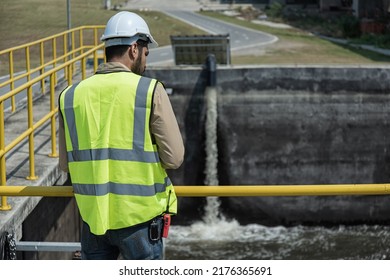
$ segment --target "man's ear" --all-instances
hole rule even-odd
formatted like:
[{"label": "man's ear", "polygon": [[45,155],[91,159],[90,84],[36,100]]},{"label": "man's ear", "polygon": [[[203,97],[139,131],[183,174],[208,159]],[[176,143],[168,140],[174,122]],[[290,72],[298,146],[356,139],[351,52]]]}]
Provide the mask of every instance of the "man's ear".
[{"label": "man's ear", "polygon": [[137,57],[138,49],[136,44],[133,44],[129,47],[128,52],[131,59],[135,59],[136,55]]}]

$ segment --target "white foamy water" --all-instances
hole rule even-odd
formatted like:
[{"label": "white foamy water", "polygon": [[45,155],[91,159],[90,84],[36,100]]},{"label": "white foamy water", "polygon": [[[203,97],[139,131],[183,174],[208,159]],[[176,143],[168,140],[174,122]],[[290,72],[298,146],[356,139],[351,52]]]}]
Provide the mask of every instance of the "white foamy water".
[{"label": "white foamy water", "polygon": [[223,219],[217,222],[210,224],[203,222],[196,222],[190,226],[172,226],[169,237],[166,241],[166,259],[173,259],[265,259],[303,259],[307,260],[314,259],[390,259],[390,226],[372,225],[346,226],[339,226],[328,228],[319,226],[313,227],[302,226],[290,227],[279,226],[275,227],[268,227],[256,224],[241,225],[236,221],[228,221]]}]

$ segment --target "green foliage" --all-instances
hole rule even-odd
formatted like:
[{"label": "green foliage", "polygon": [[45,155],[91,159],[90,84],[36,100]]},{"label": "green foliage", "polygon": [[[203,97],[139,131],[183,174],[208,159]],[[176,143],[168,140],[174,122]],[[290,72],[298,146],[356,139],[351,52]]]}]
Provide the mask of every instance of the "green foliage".
[{"label": "green foliage", "polygon": [[361,44],[373,45],[379,47],[383,48],[390,49],[390,34],[363,34],[361,37],[351,40],[352,43]]},{"label": "green foliage", "polygon": [[283,13],[284,5],[278,2],[273,2],[270,7],[265,11],[267,16],[273,18],[279,18],[283,16]]},{"label": "green foliage", "polygon": [[341,17],[338,22],[339,27],[342,31],[343,37],[348,38],[355,38],[360,36],[361,34],[360,27],[360,23],[359,19],[353,16],[346,15]]}]

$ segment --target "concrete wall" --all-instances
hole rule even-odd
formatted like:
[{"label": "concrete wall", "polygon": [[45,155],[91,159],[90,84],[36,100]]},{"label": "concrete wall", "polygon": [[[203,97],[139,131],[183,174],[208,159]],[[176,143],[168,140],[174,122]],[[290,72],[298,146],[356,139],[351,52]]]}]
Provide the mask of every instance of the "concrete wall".
[{"label": "concrete wall", "polygon": [[[389,183],[390,144],[390,125],[388,118],[390,111],[390,68],[333,67],[265,67],[218,68],[217,81],[219,91],[218,106],[218,118],[219,180],[221,185],[333,184],[342,183]],[[277,197],[221,198],[223,213],[244,223],[287,224],[304,223],[308,224],[327,223],[388,223],[390,219],[390,205],[388,196],[337,197]],[[207,83],[207,72],[200,68],[176,68],[167,70],[150,69],[147,74],[163,81],[167,87],[174,89],[171,98],[186,144],[186,161],[179,170],[170,172],[174,185],[202,185],[204,178],[204,134],[205,106],[204,90]],[[181,215],[176,218],[178,223],[184,223],[189,218],[201,217],[204,202],[203,198],[180,198]]]},{"label": "concrete wall", "polygon": [[[81,220],[76,203],[74,198],[54,197],[47,197],[42,199],[26,219],[23,223],[23,237],[21,241],[34,241],[57,242],[80,242]],[[36,252],[28,251],[19,251],[16,259],[37,260],[41,259],[70,260],[75,258],[75,252],[51,251],[40,251]]]},{"label": "concrete wall", "polygon": [[[388,117],[390,112],[388,72],[382,69],[319,69],[315,68],[295,69],[244,70],[234,73],[228,72],[218,80],[221,88],[219,103],[219,131],[221,152],[228,155],[223,162],[228,169],[224,183],[229,184],[304,184],[349,183],[374,183],[387,182],[389,178],[388,169],[390,134]],[[236,85],[242,82],[246,87]]]}]

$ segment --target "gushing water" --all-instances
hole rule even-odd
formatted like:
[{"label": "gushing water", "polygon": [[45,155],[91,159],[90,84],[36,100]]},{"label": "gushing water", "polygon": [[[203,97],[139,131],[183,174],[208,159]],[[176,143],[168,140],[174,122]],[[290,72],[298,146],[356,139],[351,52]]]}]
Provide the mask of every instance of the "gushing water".
[{"label": "gushing water", "polygon": [[[207,87],[205,92],[206,98],[206,106],[207,110],[206,115],[206,122],[205,127],[206,141],[205,139],[206,146],[205,150],[206,154],[205,175],[205,185],[212,186],[216,186],[219,184],[218,177],[218,171],[217,167],[218,163],[217,131],[217,120],[218,116],[217,105],[217,89],[214,87]],[[219,215],[219,209],[220,203],[218,197],[207,197],[206,200],[204,222],[209,225],[218,222],[220,218]]]}]

